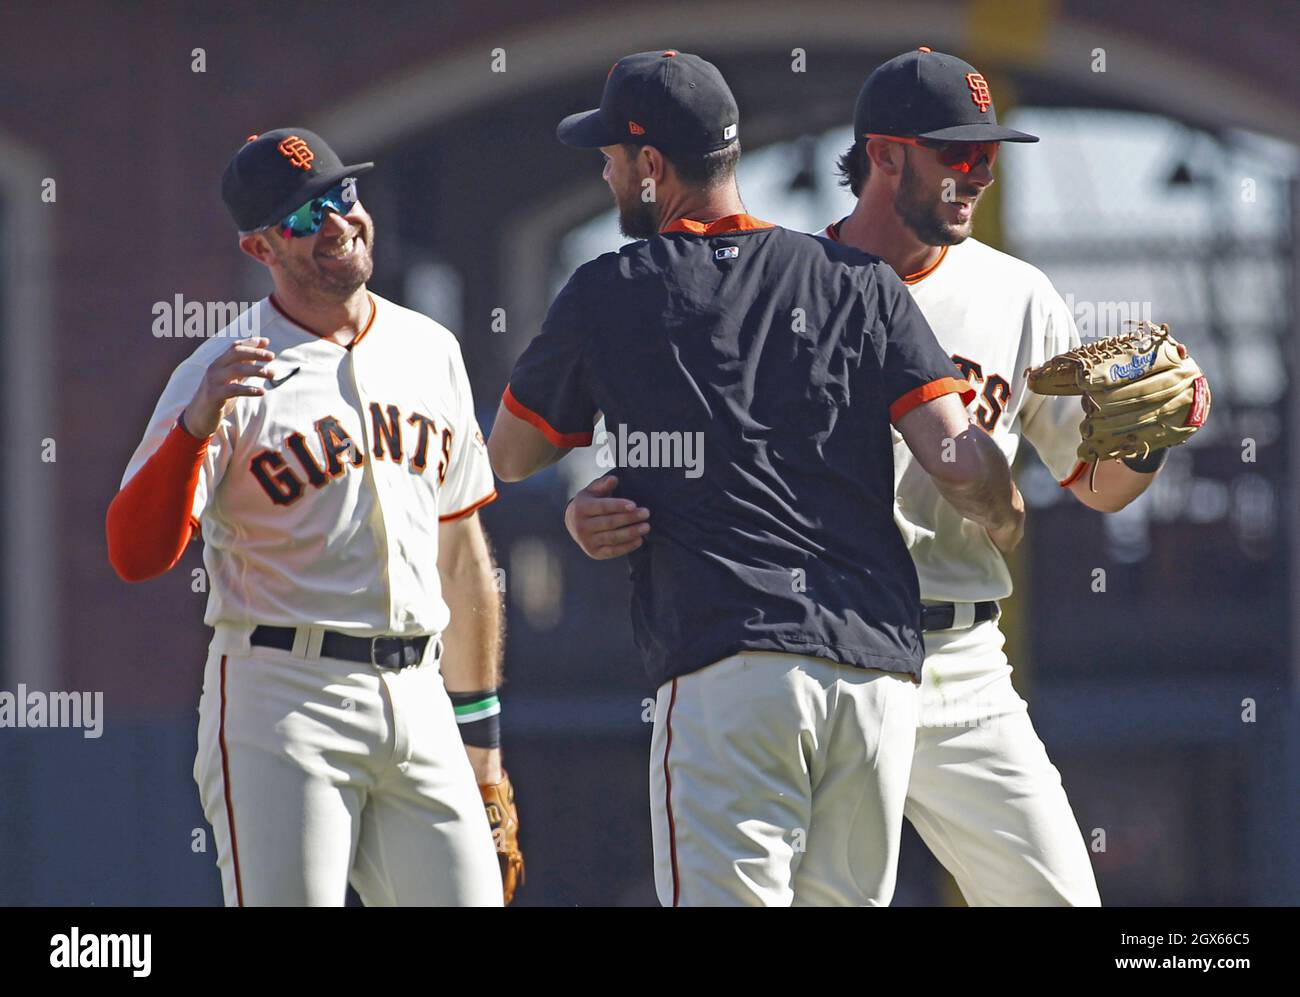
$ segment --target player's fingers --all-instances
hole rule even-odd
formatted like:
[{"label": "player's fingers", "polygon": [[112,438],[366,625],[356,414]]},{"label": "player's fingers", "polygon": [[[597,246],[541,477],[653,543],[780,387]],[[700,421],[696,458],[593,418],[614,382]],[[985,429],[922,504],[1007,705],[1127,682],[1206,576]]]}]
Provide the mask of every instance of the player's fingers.
[{"label": "player's fingers", "polygon": [[256,362],[265,363],[275,359],[275,353],[265,350],[244,350],[237,352],[231,352],[224,355],[212,365],[214,369],[221,370],[238,363]]},{"label": "player's fingers", "polygon": [[644,522],[649,518],[649,511],[645,509],[640,509],[629,512],[619,512],[597,516],[589,515],[584,517],[582,524],[582,530],[593,534],[616,529]]},{"label": "player's fingers", "polygon": [[222,400],[238,396],[260,396],[266,394],[266,389],[257,385],[247,385],[236,382],[230,382],[218,386],[215,393],[217,398]]},{"label": "player's fingers", "polygon": [[245,362],[229,365],[221,370],[221,382],[228,382],[232,380],[247,377],[272,377],[273,373],[264,365],[260,363]]},{"label": "player's fingers", "polygon": [[584,490],[589,493],[600,496],[605,496],[611,494],[616,488],[618,484],[618,480],[617,476],[611,475],[605,475],[589,483]]},{"label": "player's fingers", "polygon": [[237,341],[223,354],[218,358],[218,362],[229,361],[239,358],[253,358],[272,359],[275,355],[274,351],[267,349],[268,339]]},{"label": "player's fingers", "polygon": [[643,542],[642,538],[639,538],[629,543],[613,547],[604,547],[592,555],[595,559],[611,559],[626,555],[642,546]]},{"label": "player's fingers", "polygon": [[614,546],[620,546],[642,537],[651,529],[648,523],[641,523],[619,529],[608,530],[593,534],[591,538],[593,545],[599,548]]},{"label": "player's fingers", "polygon": [[[622,499],[596,498],[580,493],[574,500],[574,511],[580,518],[585,519],[621,513],[631,513],[636,512],[638,508],[633,501]],[[644,510],[647,516],[649,510]]]}]

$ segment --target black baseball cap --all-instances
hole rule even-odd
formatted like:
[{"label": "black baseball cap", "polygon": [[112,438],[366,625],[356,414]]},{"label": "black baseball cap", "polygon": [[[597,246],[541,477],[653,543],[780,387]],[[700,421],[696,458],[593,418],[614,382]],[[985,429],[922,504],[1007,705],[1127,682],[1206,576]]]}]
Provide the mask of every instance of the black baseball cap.
[{"label": "black baseball cap", "polygon": [[608,74],[599,108],[570,115],[559,123],[556,136],[565,144],[581,148],[595,148],[623,143],[650,145],[670,151],[705,153],[725,148],[738,138],[738,107],[729,87],[715,66],[695,55],[670,49],[632,54],[617,61]]},{"label": "black baseball cap", "polygon": [[1039,137],[999,125],[987,81],[973,66],[954,56],[923,48],[900,55],[877,67],[866,80],[858,96],[854,116],[855,140],[860,141],[871,133],[947,141],[990,141],[1037,142]]},{"label": "black baseball cap", "polygon": [[274,223],[346,178],[356,176],[373,168],[373,162],[346,165],[319,135],[304,128],[282,128],[249,137],[227,166],[222,179],[222,196],[240,232],[246,234]]}]

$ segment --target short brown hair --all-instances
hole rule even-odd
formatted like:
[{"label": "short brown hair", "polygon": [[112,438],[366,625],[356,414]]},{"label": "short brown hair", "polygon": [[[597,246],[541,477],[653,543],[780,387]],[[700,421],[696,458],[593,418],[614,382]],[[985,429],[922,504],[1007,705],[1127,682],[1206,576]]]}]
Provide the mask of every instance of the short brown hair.
[{"label": "short brown hair", "polygon": [[[706,189],[710,189],[720,185],[733,176],[742,150],[738,139],[723,148],[707,153],[688,153],[674,152],[655,146],[673,166],[677,174],[684,183]],[[639,153],[641,146],[634,143],[624,143],[624,149],[630,160]]]},{"label": "short brown hair", "polygon": [[862,188],[870,173],[871,166],[870,159],[866,152],[866,142],[857,142],[842,154],[837,161],[837,171],[840,175],[839,186],[848,187],[854,196],[859,196]]}]

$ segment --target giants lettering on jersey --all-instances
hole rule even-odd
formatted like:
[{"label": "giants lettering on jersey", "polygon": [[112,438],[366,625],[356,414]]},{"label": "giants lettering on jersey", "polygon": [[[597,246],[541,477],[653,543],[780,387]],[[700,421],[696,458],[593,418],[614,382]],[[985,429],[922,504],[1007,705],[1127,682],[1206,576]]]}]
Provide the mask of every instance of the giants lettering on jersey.
[{"label": "giants lettering on jersey", "polygon": [[[250,471],[274,505],[290,506],[302,497],[308,484],[316,490],[339,478],[351,467],[361,467],[364,463],[363,452],[334,415],[325,415],[313,424],[320,447],[321,460],[314,456],[302,432],[295,432],[286,437],[282,450],[264,449],[250,460]],[[428,466],[430,443],[437,438],[440,448],[437,472],[438,485],[444,482],[451,456],[453,433],[451,427],[438,428],[434,419],[421,413],[412,413],[404,421],[398,405],[371,402],[368,407],[371,417],[374,458],[401,464],[405,454],[409,454],[408,463],[414,473],[423,474]],[[410,426],[405,442],[413,445],[404,445],[404,424]],[[287,450],[293,461],[292,465],[283,452]]]},{"label": "giants lettering on jersey", "polygon": [[1007,379],[998,374],[991,374],[986,377],[980,363],[953,353],[951,358],[961,371],[964,377],[974,386],[984,385],[979,404],[974,414],[978,424],[988,432],[992,432],[997,425],[1006,408],[1011,396],[1011,386]]}]

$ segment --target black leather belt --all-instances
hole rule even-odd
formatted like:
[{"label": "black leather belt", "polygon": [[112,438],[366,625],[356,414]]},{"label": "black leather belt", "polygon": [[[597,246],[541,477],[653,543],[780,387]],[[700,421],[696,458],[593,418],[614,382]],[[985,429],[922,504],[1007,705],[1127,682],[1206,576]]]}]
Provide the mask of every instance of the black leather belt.
[{"label": "black leather belt", "polygon": [[[430,637],[426,635],[408,638],[392,636],[358,637],[327,630],[322,637],[319,656],[374,664],[378,667],[398,670],[420,664]],[[250,644],[292,651],[297,633],[296,628],[260,625],[251,632]],[[441,644],[440,640],[435,650],[435,660],[441,655]]]},{"label": "black leather belt", "polygon": [[[952,603],[944,603],[922,606],[922,617],[923,631],[928,632],[954,629],[956,606]],[[971,604],[974,608],[974,619],[971,626],[996,618],[1000,613],[999,604],[993,600]]]}]

